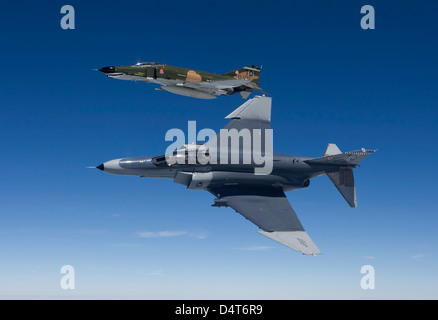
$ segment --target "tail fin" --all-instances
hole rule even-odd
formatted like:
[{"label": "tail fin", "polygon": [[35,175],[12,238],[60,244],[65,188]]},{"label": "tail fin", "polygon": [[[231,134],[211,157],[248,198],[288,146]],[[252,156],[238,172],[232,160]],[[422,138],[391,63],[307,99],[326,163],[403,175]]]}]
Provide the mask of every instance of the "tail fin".
[{"label": "tail fin", "polygon": [[311,165],[317,165],[326,167],[325,171],[327,175],[347,202],[352,207],[357,207],[356,193],[354,180],[353,169],[369,155],[375,152],[375,150],[366,150],[363,148],[360,150],[343,153],[340,150],[335,144],[328,144],[328,145],[323,157],[314,159],[306,160],[305,162]]},{"label": "tail fin", "polygon": [[324,154],[324,157],[340,154],[342,153],[339,148],[338,148],[336,144],[329,143]]},{"label": "tail fin", "polygon": [[249,80],[254,83],[258,84],[259,83],[260,73],[262,68],[258,66],[253,65],[249,66],[248,66],[223,74],[224,76],[228,76],[232,77],[236,79],[240,79]]}]

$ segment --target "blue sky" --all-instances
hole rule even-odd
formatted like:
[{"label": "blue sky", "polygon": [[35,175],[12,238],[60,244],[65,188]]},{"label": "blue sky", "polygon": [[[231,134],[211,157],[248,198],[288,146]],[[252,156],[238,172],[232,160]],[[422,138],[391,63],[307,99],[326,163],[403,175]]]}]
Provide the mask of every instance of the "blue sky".
[{"label": "blue sky", "polygon": [[[277,299],[438,299],[438,261],[436,171],[438,124],[437,4],[427,1],[333,1],[221,1],[220,5],[209,1],[150,2],[146,1],[38,1],[3,4],[0,14],[1,63],[0,92],[0,120],[2,177],[0,199],[0,298]],[[206,192],[187,190],[171,181],[114,176],[87,168],[115,158],[162,154],[169,143],[163,139],[168,128],[187,129],[187,121],[196,119],[198,128],[221,129],[226,123],[224,117],[244,102],[238,95],[205,101],[155,91],[153,85],[112,80],[91,69],[112,65],[122,65],[151,60],[213,72],[222,73],[250,64],[263,65],[260,85],[273,96],[272,119],[275,152],[293,155],[321,156],[328,142],[336,143],[343,152],[360,148],[379,149],[355,171],[359,208],[351,209],[326,177],[313,179],[308,189],[286,193],[306,230],[324,254],[316,257],[304,256],[258,234],[256,227],[229,208],[212,208],[213,196]],[[60,28],[60,7],[66,3],[75,6],[76,30],[65,30]],[[360,7],[371,3],[376,10],[376,30],[360,29]],[[61,290],[60,267],[69,264],[75,268],[76,290]],[[362,265],[375,267],[375,290],[362,290],[360,285]]]}]

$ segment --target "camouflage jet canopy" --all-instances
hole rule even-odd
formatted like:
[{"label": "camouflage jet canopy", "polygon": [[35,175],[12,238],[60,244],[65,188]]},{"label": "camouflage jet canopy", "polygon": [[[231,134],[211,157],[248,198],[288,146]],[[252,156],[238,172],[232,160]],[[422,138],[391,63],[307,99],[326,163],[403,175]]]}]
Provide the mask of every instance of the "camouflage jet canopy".
[{"label": "camouflage jet canopy", "polygon": [[122,80],[143,81],[150,83],[156,83],[162,86],[156,90],[162,90],[186,96],[203,99],[213,99],[217,96],[227,95],[231,95],[235,93],[240,93],[241,97],[246,99],[254,89],[265,93],[267,93],[258,86],[261,68],[253,65],[241,68],[221,75],[174,66],[156,62],[141,62],[128,66],[109,66],[98,69],[109,77]]}]

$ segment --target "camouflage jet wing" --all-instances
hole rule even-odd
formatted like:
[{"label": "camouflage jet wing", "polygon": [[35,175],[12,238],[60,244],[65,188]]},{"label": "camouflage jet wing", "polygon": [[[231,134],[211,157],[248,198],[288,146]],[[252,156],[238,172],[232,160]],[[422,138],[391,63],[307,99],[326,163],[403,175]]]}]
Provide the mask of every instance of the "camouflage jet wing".
[{"label": "camouflage jet wing", "polygon": [[234,188],[225,187],[219,188],[210,188],[209,191],[218,197],[213,206],[229,206],[256,225],[262,230],[259,233],[288,247],[307,255],[312,255],[321,254],[320,251],[305,231],[296,214],[286,197],[282,189],[278,188],[255,188],[234,186]]},{"label": "camouflage jet wing", "polygon": [[239,79],[235,79],[231,80],[217,80],[197,82],[193,81],[188,81],[184,83],[184,86],[197,90],[211,94],[217,94],[223,90],[223,94],[227,94],[228,90],[233,90],[238,89],[241,94],[247,92],[248,96],[253,90],[256,90],[266,94],[269,94],[262,89],[255,83],[248,80]]}]

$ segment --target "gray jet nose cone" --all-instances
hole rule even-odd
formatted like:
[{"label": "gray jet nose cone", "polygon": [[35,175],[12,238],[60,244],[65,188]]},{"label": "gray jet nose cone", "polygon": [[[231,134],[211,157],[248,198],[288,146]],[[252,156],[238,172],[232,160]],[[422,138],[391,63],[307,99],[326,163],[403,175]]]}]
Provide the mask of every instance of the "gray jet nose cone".
[{"label": "gray jet nose cone", "polygon": [[104,171],[104,164],[101,164],[96,167],[96,168],[100,170]]},{"label": "gray jet nose cone", "polygon": [[113,66],[107,66],[109,67],[105,67],[98,69],[100,72],[108,74],[109,73],[115,73],[115,67]]}]

